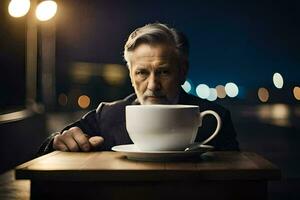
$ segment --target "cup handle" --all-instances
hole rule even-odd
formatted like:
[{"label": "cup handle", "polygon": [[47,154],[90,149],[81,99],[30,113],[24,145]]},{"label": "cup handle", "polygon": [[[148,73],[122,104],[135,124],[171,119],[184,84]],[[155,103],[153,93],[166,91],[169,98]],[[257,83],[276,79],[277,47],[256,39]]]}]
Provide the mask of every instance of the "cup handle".
[{"label": "cup handle", "polygon": [[208,114],[210,114],[212,115],[216,118],[217,122],[217,126],[215,130],[211,136],[199,144],[201,145],[205,144],[212,140],[218,133],[221,127],[222,123],[220,116],[215,111],[209,110],[205,110],[207,111],[204,111],[200,113],[199,112],[201,122],[200,125],[201,127],[203,117]]},{"label": "cup handle", "polygon": [[211,114],[216,118],[217,122],[217,126],[214,132],[210,137],[203,141],[203,142],[192,145],[191,146],[186,148],[185,151],[190,151],[195,150],[201,147],[201,145],[205,144],[212,140],[218,133],[221,127],[222,123],[220,116],[214,111],[210,110],[205,110],[207,111],[199,112],[199,128],[202,124],[202,120],[205,115],[210,114]]}]

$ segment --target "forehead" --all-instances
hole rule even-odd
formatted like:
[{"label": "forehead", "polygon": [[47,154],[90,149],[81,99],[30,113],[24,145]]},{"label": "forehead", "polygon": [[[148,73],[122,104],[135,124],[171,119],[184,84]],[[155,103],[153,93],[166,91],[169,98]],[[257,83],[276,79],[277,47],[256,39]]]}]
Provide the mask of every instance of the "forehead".
[{"label": "forehead", "polygon": [[137,48],[132,51],[131,58],[132,62],[140,62],[138,61],[144,62],[156,60],[166,61],[170,61],[174,56],[175,51],[174,50],[170,45],[162,44],[148,45],[150,44],[140,44]]}]

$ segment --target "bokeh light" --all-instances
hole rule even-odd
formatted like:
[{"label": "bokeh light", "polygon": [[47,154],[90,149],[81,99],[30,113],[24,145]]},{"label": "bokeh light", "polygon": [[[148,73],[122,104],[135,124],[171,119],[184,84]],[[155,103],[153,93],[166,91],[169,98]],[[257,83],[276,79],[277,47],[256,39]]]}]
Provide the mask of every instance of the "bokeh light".
[{"label": "bokeh light", "polygon": [[13,0],[9,3],[8,8],[8,10],[9,14],[13,17],[20,17],[25,16],[28,12],[30,8],[30,0]]},{"label": "bokeh light", "polygon": [[261,102],[267,102],[269,98],[269,91],[265,88],[261,87],[263,88],[259,88],[258,93],[258,97]]},{"label": "bokeh light", "polygon": [[275,74],[274,72],[273,79],[273,83],[277,89],[278,87],[280,90],[283,86],[284,82],[283,78],[281,74],[276,72]]},{"label": "bokeh light", "polygon": [[102,74],[105,81],[110,85],[115,86],[119,86],[125,83],[128,73],[127,69],[125,66],[117,64],[106,64],[101,68],[103,69]]},{"label": "bokeh light", "polygon": [[210,88],[209,91],[209,96],[206,98],[210,101],[215,101],[217,98],[217,90],[214,88]]},{"label": "bokeh light", "polygon": [[217,97],[220,98],[225,98],[226,97],[226,93],[225,88],[223,85],[218,85],[217,87],[216,85]]},{"label": "bokeh light", "polygon": [[271,115],[272,113],[272,118],[277,119],[285,119],[289,117],[290,113],[290,111],[287,105],[283,104],[276,104],[272,106],[272,110],[270,111],[272,111]]},{"label": "bokeh light", "polygon": [[298,100],[300,100],[300,87],[296,86],[297,87],[294,87],[293,91],[294,97]]},{"label": "bokeh light", "polygon": [[184,89],[185,92],[189,93],[190,92],[192,88],[190,83],[187,79],[181,87]]},{"label": "bokeh light", "polygon": [[235,83],[231,82],[229,84],[228,82],[225,86],[225,88],[226,94],[230,97],[236,97],[238,95],[239,91],[238,87]]},{"label": "bokeh light", "polygon": [[267,105],[268,104],[261,106],[258,107],[258,117],[264,122],[272,124],[278,126],[284,126],[282,127],[290,126],[291,124],[289,119],[291,114],[291,111],[288,105],[283,104],[279,104]]},{"label": "bokeh light", "polygon": [[196,93],[200,98],[204,99],[208,98],[208,97],[210,93],[210,88],[205,84],[199,84],[196,88]]},{"label": "bokeh light", "polygon": [[57,5],[55,1],[49,0],[45,0],[47,1],[43,1],[37,6],[36,11],[36,17],[41,21],[45,21],[49,20],[54,17],[57,11]]},{"label": "bokeh light", "polygon": [[89,96],[85,95],[81,95],[78,99],[78,104],[81,108],[85,109],[86,108],[90,105],[90,100]]},{"label": "bokeh light", "polygon": [[59,105],[63,106],[67,105],[68,101],[68,98],[66,94],[62,93],[60,95],[59,93],[58,100]]}]

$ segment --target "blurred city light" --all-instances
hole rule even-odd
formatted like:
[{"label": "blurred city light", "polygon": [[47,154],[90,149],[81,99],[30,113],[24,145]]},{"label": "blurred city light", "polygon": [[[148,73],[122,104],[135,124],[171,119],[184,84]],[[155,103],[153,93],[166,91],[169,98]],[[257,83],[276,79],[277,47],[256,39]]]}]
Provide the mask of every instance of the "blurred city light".
[{"label": "blurred city light", "polygon": [[90,100],[89,96],[85,95],[81,95],[78,99],[78,104],[81,108],[85,109],[86,108],[90,105]]},{"label": "blurred city light", "polygon": [[209,91],[209,96],[206,98],[210,101],[215,101],[217,98],[217,90],[214,88],[210,88]]},{"label": "blurred city light", "polygon": [[93,74],[96,74],[96,69],[100,68],[97,64],[84,62],[75,62],[70,66],[72,66],[70,70],[69,71],[70,75],[74,82],[82,84],[87,84],[90,80]]},{"label": "blurred city light", "polygon": [[102,74],[105,81],[110,85],[114,86],[118,86],[124,84],[126,80],[127,76],[127,69],[125,66],[117,64],[107,64],[103,65],[103,74]]},{"label": "blurred city light", "polygon": [[294,87],[293,91],[294,97],[298,100],[300,100],[300,87],[296,86],[297,87]]},{"label": "blurred city light", "polygon": [[228,82],[225,86],[225,88],[226,94],[230,97],[236,97],[238,95],[239,91],[239,90],[236,84],[232,82],[229,83]]},{"label": "blurred city light", "polygon": [[281,74],[276,72],[275,74],[274,72],[273,79],[273,83],[277,89],[278,88],[281,89],[282,88],[284,83],[283,78]]},{"label": "blurred city light", "polygon": [[217,97],[220,98],[225,98],[226,97],[226,93],[225,88],[223,85],[218,85],[217,87],[216,85]]},{"label": "blurred city light", "polygon": [[59,93],[58,101],[59,105],[63,106],[67,105],[68,101],[68,98],[66,94],[62,93],[60,95]]},{"label": "blurred city light", "polygon": [[30,8],[30,0],[11,0],[8,6],[8,10],[9,14],[13,17],[21,17],[25,16],[28,12]]},{"label": "blurred city light", "polygon": [[273,105],[265,104],[263,105],[258,107],[258,114],[257,112],[259,119],[260,119],[265,122],[268,123],[278,126],[286,127],[291,125],[290,120],[289,120],[291,112],[288,105],[282,104],[275,104]]},{"label": "blurred city light", "polygon": [[269,93],[267,89],[265,88],[259,88],[258,93],[258,97],[261,102],[267,102],[269,98]]},{"label": "blurred city light", "polygon": [[36,13],[36,17],[41,21],[45,21],[49,20],[54,17],[57,11],[57,5],[55,1],[49,0],[45,0],[47,1],[43,1],[37,6]]},{"label": "blurred city light", "polygon": [[190,83],[187,79],[181,87],[184,89],[185,92],[189,93],[190,92],[192,88]]},{"label": "blurred city light", "polygon": [[285,119],[289,117],[290,113],[290,111],[287,105],[283,104],[276,104],[272,106],[272,108],[271,113],[273,118],[276,119]]},{"label": "blurred city light", "polygon": [[196,88],[196,93],[200,98],[205,99],[209,97],[210,92],[210,88],[205,84],[199,84]]}]

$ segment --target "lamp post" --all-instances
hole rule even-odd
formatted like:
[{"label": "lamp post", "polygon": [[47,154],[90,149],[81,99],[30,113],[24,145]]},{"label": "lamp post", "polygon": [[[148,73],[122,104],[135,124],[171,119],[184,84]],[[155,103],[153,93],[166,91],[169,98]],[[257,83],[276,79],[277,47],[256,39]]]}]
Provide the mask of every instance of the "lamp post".
[{"label": "lamp post", "polygon": [[42,101],[46,107],[46,109],[51,109],[55,104],[56,97],[55,78],[55,21],[54,17],[57,11],[57,5],[55,1],[49,0],[38,2],[38,0],[11,0],[8,6],[8,11],[11,16],[17,18],[27,16],[26,45],[26,97],[27,107],[31,107],[36,102],[37,98],[38,72],[40,70],[41,82],[41,93]]}]

